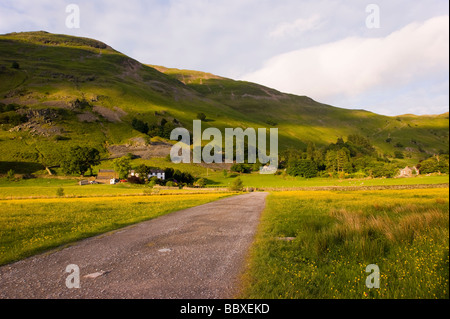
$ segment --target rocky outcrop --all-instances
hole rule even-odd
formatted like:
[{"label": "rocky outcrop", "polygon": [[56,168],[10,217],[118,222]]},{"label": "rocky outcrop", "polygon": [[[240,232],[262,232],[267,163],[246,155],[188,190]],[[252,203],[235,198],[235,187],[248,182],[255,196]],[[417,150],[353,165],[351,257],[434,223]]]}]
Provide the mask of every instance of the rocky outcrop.
[{"label": "rocky outcrop", "polygon": [[55,125],[54,122],[59,117],[57,112],[53,110],[49,109],[20,109],[16,111],[16,112],[27,117],[27,122],[21,124],[14,127],[9,130],[11,132],[28,131],[31,135],[35,135],[39,136],[48,137],[61,134],[64,132],[64,129]]}]

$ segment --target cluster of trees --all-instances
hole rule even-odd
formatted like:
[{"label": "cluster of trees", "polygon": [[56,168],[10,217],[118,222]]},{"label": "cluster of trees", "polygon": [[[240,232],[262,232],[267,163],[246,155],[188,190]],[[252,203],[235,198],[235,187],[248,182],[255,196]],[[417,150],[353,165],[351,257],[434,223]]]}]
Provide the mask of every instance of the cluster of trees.
[{"label": "cluster of trees", "polygon": [[398,172],[398,167],[395,163],[391,163],[388,159],[379,157],[374,147],[368,139],[359,135],[349,135],[346,142],[343,138],[338,138],[336,143],[332,143],[323,148],[317,148],[313,143],[308,143],[306,149],[301,150],[295,149],[289,149],[281,155],[282,160],[280,165],[285,168],[288,174],[294,176],[301,176],[307,178],[318,176],[342,177],[346,176],[357,177],[369,176],[376,177],[392,177]]},{"label": "cluster of trees", "polygon": [[166,168],[164,169],[166,181],[171,181],[179,185],[182,184],[191,185],[194,183],[195,179],[191,174],[186,172],[182,172],[178,169],[174,170],[173,168]]},{"label": "cluster of trees", "polygon": [[148,123],[146,123],[141,120],[134,118],[133,118],[131,123],[133,128],[134,129],[142,133],[147,134],[149,129]]},{"label": "cluster of trees", "polygon": [[128,176],[130,169],[131,171],[131,167],[132,153],[128,155],[114,159],[113,162],[114,170],[119,174],[119,178],[122,179],[126,179]]},{"label": "cluster of trees", "polygon": [[62,158],[61,163],[61,167],[66,174],[76,174],[83,175],[89,170],[92,176],[92,167],[100,164],[100,153],[96,148],[76,146],[70,149]]},{"label": "cluster of trees", "polygon": [[[395,160],[391,161],[386,157],[379,156],[374,147],[368,139],[359,135],[349,135],[346,142],[343,138],[338,138],[336,143],[332,143],[323,148],[317,148],[313,143],[308,143],[307,148],[302,150],[294,149],[290,149],[282,153],[280,166],[285,169],[289,175],[310,178],[318,176],[345,177],[365,177],[369,176],[374,177],[394,177],[403,165]],[[442,155],[439,157],[433,157],[419,163],[416,167],[423,173],[433,173],[435,172],[448,173],[448,155]],[[394,156],[399,159],[403,158],[403,154],[400,152]]]},{"label": "cluster of trees", "polygon": [[[394,177],[403,165],[396,161],[391,161],[385,156],[380,156],[376,151],[370,140],[357,134],[348,135],[346,142],[343,138],[338,138],[336,143],[332,143],[325,147],[319,148],[312,143],[308,143],[306,147],[302,149],[296,148],[290,148],[280,153],[280,159],[279,168],[286,169],[286,173],[292,176],[298,176],[309,178],[318,176],[325,177],[365,177],[369,176],[374,177]],[[243,163],[232,165],[231,171],[241,173],[249,173],[253,171],[258,171],[261,166],[261,163],[251,164]],[[399,159],[403,158],[403,154],[398,153],[394,157]],[[444,164],[440,164],[440,171],[445,173]],[[425,171],[433,170],[438,165],[435,165]]]},{"label": "cluster of trees", "polygon": [[18,125],[27,121],[27,117],[16,112],[20,107],[19,105],[13,104],[6,104],[0,103],[0,124],[10,124],[14,126]]},{"label": "cluster of trees", "polygon": [[16,104],[5,104],[0,102],[0,113],[8,112],[13,111],[14,111],[20,108],[20,106]]},{"label": "cluster of trees", "polygon": [[78,97],[76,100],[71,102],[72,107],[83,110],[86,109],[92,109],[93,105],[85,98],[79,99]]},{"label": "cluster of trees", "polygon": [[172,130],[176,128],[175,124],[178,124],[178,122],[175,118],[172,122],[168,121],[164,118],[158,123],[149,124],[139,119],[133,118],[132,123],[132,127],[136,130],[142,133],[149,135],[150,137],[154,137],[158,136],[163,138],[170,139],[170,135]]},{"label": "cluster of trees", "polygon": [[[154,137],[158,136],[163,138],[170,139],[170,135],[173,129],[174,129],[180,125],[180,123],[177,119],[169,120],[165,119],[167,118],[162,118],[159,122],[150,124],[139,119],[133,117],[131,124],[134,129],[142,133],[149,135],[150,137]],[[205,121],[207,117],[204,113],[198,113],[196,117],[201,120]],[[160,115],[159,113],[155,112],[155,115]]]},{"label": "cluster of trees", "polygon": [[140,183],[153,182],[160,185],[172,186],[187,185],[192,185],[196,180],[191,174],[186,172],[182,172],[178,169],[174,170],[173,168],[165,168],[164,170],[165,176],[165,180],[161,180],[153,176],[149,181],[146,177],[156,168],[148,166],[144,164],[140,164],[135,170],[136,174],[140,177],[138,177]]},{"label": "cluster of trees", "polygon": [[447,154],[442,154],[438,155],[435,155],[421,162],[415,167],[423,174],[435,173],[436,172],[444,173],[448,174],[449,172],[449,155]]},{"label": "cluster of trees", "polygon": [[258,162],[253,164],[241,163],[236,163],[232,165],[230,169],[232,172],[243,173],[250,173],[255,171],[259,171],[259,170],[262,165]]}]

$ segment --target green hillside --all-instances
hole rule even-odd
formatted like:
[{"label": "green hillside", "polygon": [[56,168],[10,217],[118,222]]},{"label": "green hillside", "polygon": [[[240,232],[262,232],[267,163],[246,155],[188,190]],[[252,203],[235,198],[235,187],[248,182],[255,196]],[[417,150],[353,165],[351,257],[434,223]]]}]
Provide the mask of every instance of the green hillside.
[{"label": "green hillside", "polygon": [[[208,118],[202,125],[223,128],[228,127],[278,127],[280,147],[304,147],[309,141],[321,146],[335,142],[338,137],[345,137],[351,134],[360,134],[370,139],[380,154],[385,154],[392,157],[395,150],[401,149],[406,155],[405,161],[415,162],[441,150],[448,150],[448,113],[437,116],[421,116],[407,115],[395,117],[388,117],[361,110],[349,110],[322,104],[307,97],[285,94],[257,84],[229,79],[202,72],[171,69],[143,64],[113,49],[100,41],[64,35],[56,35],[41,31],[0,35],[0,148],[0,173],[4,173],[6,168],[24,167],[23,163],[28,163],[29,171],[37,170],[39,166],[30,162],[53,166],[57,157],[75,145],[86,145],[98,148],[103,158],[110,158],[113,145],[126,145],[124,149],[133,152],[133,146],[152,149],[162,139],[149,137],[133,128],[132,121],[137,118],[150,125],[168,121],[175,126],[192,127],[192,122],[201,111]],[[162,151],[149,156],[163,157]]]},{"label": "green hillside", "polygon": [[[257,120],[262,123],[275,122],[284,139],[295,144],[300,140],[304,142],[311,141],[319,145],[323,145],[335,142],[337,137],[343,137],[353,134],[360,134],[370,139],[383,152],[392,152],[396,149],[395,144],[400,143],[406,152],[410,151],[414,159],[420,150],[431,153],[436,152],[440,149],[448,149],[448,113],[432,116],[425,116],[405,115],[393,117],[384,116],[363,110],[349,110],[319,103],[306,96],[298,96],[284,93],[253,83],[229,79],[202,72],[185,70],[172,69],[156,66],[151,66],[184,83],[189,87],[207,97],[230,107],[243,115],[252,114],[252,119]],[[385,143],[389,137],[391,142]]]}]

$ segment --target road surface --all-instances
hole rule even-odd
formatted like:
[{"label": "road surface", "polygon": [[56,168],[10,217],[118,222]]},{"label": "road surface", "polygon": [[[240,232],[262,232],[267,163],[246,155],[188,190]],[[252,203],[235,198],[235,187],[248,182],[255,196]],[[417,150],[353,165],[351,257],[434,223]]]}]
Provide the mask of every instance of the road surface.
[{"label": "road surface", "polygon": [[[66,248],[45,253],[11,264],[0,267],[0,298],[23,298],[27,299],[40,298],[88,299],[103,298],[126,299],[130,298],[163,299],[179,299],[232,298],[236,293],[239,286],[239,277],[245,266],[245,259],[256,230],[261,212],[265,205],[266,193],[255,192],[227,198],[170,214],[112,232],[80,241]],[[67,288],[77,286],[78,270],[79,288]]]}]

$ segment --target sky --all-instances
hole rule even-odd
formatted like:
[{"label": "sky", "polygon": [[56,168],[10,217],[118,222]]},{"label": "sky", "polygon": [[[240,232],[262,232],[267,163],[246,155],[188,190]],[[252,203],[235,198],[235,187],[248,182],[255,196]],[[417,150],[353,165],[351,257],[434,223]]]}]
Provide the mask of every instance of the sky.
[{"label": "sky", "polygon": [[[274,88],[282,92],[308,96],[319,102],[350,109],[364,109],[383,115],[418,114],[441,114],[449,110],[449,0],[192,0],[32,0],[0,0],[0,34],[13,32],[45,30],[49,32],[94,38],[143,63],[183,69],[199,70],[234,79],[254,82]],[[73,3],[79,8],[79,25],[74,23],[75,11],[65,11]]]}]

